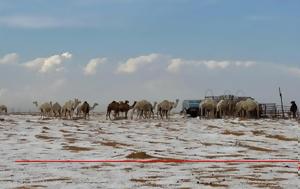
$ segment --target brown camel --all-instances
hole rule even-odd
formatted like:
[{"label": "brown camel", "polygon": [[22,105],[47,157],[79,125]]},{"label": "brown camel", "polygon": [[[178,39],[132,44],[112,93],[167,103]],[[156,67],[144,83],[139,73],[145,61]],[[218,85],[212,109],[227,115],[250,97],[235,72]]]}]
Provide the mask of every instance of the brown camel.
[{"label": "brown camel", "polygon": [[94,103],[94,105],[92,107],[85,101],[83,104],[77,107],[77,117],[80,117],[81,114],[81,112],[86,120],[87,115],[89,119],[89,112],[95,109],[95,107],[99,105],[98,103]]},{"label": "brown camel", "polygon": [[108,105],[107,109],[106,120],[109,116],[110,121],[111,119],[110,115],[112,110],[113,112],[114,110],[114,118],[116,119],[118,117],[119,113],[120,109],[119,111],[119,106],[120,104],[118,102],[114,101],[112,102]]},{"label": "brown camel", "polygon": [[128,116],[126,115],[128,115],[128,111],[134,107],[137,102],[135,100],[133,104],[134,105],[131,105],[130,107],[129,102],[127,99],[124,104],[122,101],[119,103],[119,112],[124,112],[125,116],[125,118],[126,120]]}]

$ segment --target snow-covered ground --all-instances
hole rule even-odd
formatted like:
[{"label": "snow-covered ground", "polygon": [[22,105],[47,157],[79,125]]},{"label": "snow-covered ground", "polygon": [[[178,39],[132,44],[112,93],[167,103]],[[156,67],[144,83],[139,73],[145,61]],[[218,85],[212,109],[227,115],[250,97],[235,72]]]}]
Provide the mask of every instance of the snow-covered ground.
[{"label": "snow-covered ground", "polygon": [[257,120],[239,121],[238,119],[214,120],[185,119],[178,115],[173,115],[170,121],[154,120],[127,120],[109,121],[102,115],[92,116],[90,120],[40,120],[39,116],[23,115],[0,116],[5,121],[0,121],[0,141],[1,147],[0,158],[0,188],[130,188],[298,188],[299,184],[298,167],[297,163],[175,163],[15,163],[14,161],[20,159],[84,159],[89,160],[94,159],[127,159],[126,156],[134,152],[143,152],[157,158],[194,159],[288,159],[295,160],[299,159],[299,122],[288,120]]}]

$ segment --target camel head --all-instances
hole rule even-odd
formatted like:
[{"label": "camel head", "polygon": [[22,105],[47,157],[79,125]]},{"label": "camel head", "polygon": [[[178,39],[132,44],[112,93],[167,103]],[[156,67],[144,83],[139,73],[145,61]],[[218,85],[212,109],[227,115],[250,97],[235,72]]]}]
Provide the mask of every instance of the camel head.
[{"label": "camel head", "polygon": [[93,109],[100,104],[96,103],[94,103],[92,107],[92,109]]},{"label": "camel head", "polygon": [[133,105],[130,106],[130,110],[131,109],[136,105],[137,101],[134,101]]},{"label": "camel head", "polygon": [[35,101],[32,103],[37,107],[38,107],[38,103],[39,102]]},{"label": "camel head", "polygon": [[75,97],[73,109],[74,107],[74,109],[82,102],[76,98]]},{"label": "camel head", "polygon": [[176,108],[179,102],[179,98],[178,100],[177,98],[175,104],[173,101],[172,105],[172,108]]}]

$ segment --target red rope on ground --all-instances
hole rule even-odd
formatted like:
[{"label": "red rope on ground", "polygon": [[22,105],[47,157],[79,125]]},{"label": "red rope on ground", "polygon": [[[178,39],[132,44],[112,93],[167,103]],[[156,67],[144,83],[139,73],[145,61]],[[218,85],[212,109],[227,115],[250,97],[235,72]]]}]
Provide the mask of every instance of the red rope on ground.
[{"label": "red rope on ground", "polygon": [[19,163],[300,163],[300,161],[298,160],[279,159],[261,160],[244,159],[240,160],[232,160],[212,159],[201,159],[197,160],[177,159],[128,159],[118,160],[114,159],[100,160],[40,160],[36,159],[38,160],[17,160],[14,162]]}]

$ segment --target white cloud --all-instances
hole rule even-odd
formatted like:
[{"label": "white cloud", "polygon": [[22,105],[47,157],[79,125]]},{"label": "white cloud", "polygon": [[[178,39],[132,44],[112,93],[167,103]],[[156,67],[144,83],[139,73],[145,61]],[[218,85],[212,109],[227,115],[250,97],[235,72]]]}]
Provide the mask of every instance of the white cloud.
[{"label": "white cloud", "polygon": [[107,58],[94,58],[96,59],[91,59],[87,65],[85,66],[84,70],[84,74],[87,75],[92,75],[96,74],[98,65],[103,64],[107,61]]},{"label": "white cloud", "polygon": [[224,69],[228,67],[231,63],[228,61],[221,61],[209,60],[207,61],[202,61],[198,62],[201,64],[202,63],[210,69]]},{"label": "white cloud", "polygon": [[49,89],[55,91],[63,87],[66,83],[66,79],[58,79],[53,82],[53,83],[49,85]]},{"label": "white cloud", "polygon": [[141,56],[133,58],[129,58],[125,63],[119,65],[116,72],[118,73],[122,73],[131,74],[135,72],[141,67],[147,64],[150,64],[154,62],[158,59],[160,55],[158,54],[152,53],[154,54],[144,55],[146,56]]},{"label": "white cloud", "polygon": [[8,89],[4,88],[0,88],[0,97],[1,97],[6,93],[8,92]]},{"label": "white cloud", "polygon": [[11,54],[7,54],[2,57],[2,59],[0,56],[0,64],[7,64],[16,63],[18,61],[19,57],[17,53],[9,53]]},{"label": "white cloud", "polygon": [[169,64],[167,68],[167,72],[168,71],[172,73],[176,73],[179,72],[181,67],[186,64],[188,63],[183,60],[178,58],[176,59],[172,59]]},{"label": "white cloud", "polygon": [[37,71],[41,73],[46,73],[52,71],[52,70],[59,71],[63,70],[63,68],[62,64],[64,61],[72,58],[72,54],[68,52],[66,52],[60,55],[55,55],[45,58],[37,58],[24,64],[23,64],[26,68],[31,69]]},{"label": "white cloud", "polygon": [[300,68],[294,67],[288,67],[287,69],[289,73],[295,76],[296,76],[300,77]]},{"label": "white cloud", "polygon": [[231,61],[223,60],[225,61],[211,60],[191,60],[175,59],[171,59],[167,68],[167,71],[173,73],[178,73],[184,65],[185,66],[197,66],[202,65],[211,70],[220,69],[225,69],[229,67],[242,67],[247,68],[252,66],[255,65],[255,62],[251,61]]},{"label": "white cloud", "polygon": [[68,27],[74,27],[83,25],[82,23],[77,20],[75,21],[69,19],[53,17],[38,15],[12,15],[10,16],[4,16],[0,17],[0,25],[9,27],[22,28],[36,29],[47,28]]}]

